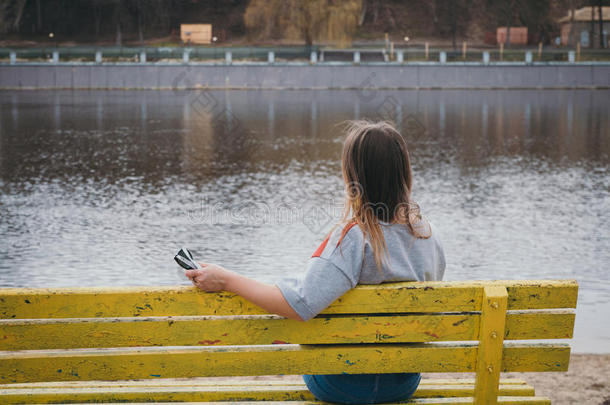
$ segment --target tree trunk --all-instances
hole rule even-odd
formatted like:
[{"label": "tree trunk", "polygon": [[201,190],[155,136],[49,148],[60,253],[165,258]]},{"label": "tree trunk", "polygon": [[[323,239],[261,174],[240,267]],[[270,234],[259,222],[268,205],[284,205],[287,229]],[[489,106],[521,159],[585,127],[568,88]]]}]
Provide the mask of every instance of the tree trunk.
[{"label": "tree trunk", "polygon": [[122,44],[122,34],[121,30],[120,23],[118,20],[116,23],[116,38],[115,42],[116,46],[121,46]]},{"label": "tree trunk", "polygon": [[396,23],[391,11],[387,4],[384,7],[386,15],[386,17],[389,22],[390,27],[393,29],[397,28],[396,27]]},{"label": "tree trunk", "polygon": [[26,0],[18,0],[17,5],[17,12],[14,20],[12,25],[14,30],[18,32],[19,28],[23,14],[24,8],[25,8]]},{"label": "tree trunk", "polygon": [[305,44],[307,47],[311,47],[313,44],[313,40],[311,35],[309,31],[307,30],[305,34]]},{"label": "tree trunk", "polygon": [[455,50],[457,46],[456,35],[456,30],[455,26],[452,26],[452,46],[454,50]]},{"label": "tree trunk", "polygon": [[600,49],[604,49],[604,44],[603,23],[603,15],[602,10],[603,12],[603,8],[602,6],[603,2],[602,0],[598,0],[599,21],[599,45]]},{"label": "tree trunk", "polygon": [[41,5],[40,0],[36,0],[37,14],[37,31],[39,34],[42,30],[42,18]]},{"label": "tree trunk", "polygon": [[114,20],[115,24],[116,34],[115,40],[116,46],[122,46],[122,28],[123,30],[122,22],[124,19],[122,14],[127,10],[123,6],[123,0],[115,0],[114,11]]},{"label": "tree trunk", "polygon": [[367,9],[367,5],[368,1],[367,0],[363,0],[362,5],[362,9],[358,25],[361,26],[363,25],[365,20]]},{"label": "tree trunk", "polygon": [[120,0],[119,1],[115,6],[115,13],[116,35],[116,46],[122,46],[122,39],[121,18],[121,13]]},{"label": "tree trunk", "polygon": [[451,25],[452,45],[454,50],[456,49],[456,45],[457,25],[457,19],[458,17],[455,8],[455,4],[454,0],[450,0],[449,7],[449,9]]},{"label": "tree trunk", "polygon": [[377,24],[378,17],[379,11],[379,2],[380,1],[376,0],[374,4],[373,21],[374,26],[376,24]]},{"label": "tree trunk", "polygon": [[137,12],[138,26],[138,30],[139,40],[140,44],[143,44],[144,40],[143,28],[142,19],[142,5],[140,1],[138,1],[137,4]]},{"label": "tree trunk", "polygon": [[568,36],[568,44],[569,46],[573,46],[575,45],[574,40],[574,29],[575,13],[575,9],[574,0],[570,0],[569,4],[570,16],[570,28]]},{"label": "tree trunk", "polygon": [[101,8],[99,4],[98,0],[94,3],[94,22],[95,36],[96,40],[99,40],[100,27],[101,23]]},{"label": "tree trunk", "polygon": [[589,45],[590,49],[595,47],[594,41],[595,31],[595,18],[594,11],[595,7],[593,1],[591,1],[591,14],[590,35],[590,40]]},{"label": "tree trunk", "polygon": [[510,47],[510,37],[512,21],[512,10],[510,4],[509,5],[508,15],[509,17],[508,18],[506,30],[506,34],[505,45],[507,48]]}]

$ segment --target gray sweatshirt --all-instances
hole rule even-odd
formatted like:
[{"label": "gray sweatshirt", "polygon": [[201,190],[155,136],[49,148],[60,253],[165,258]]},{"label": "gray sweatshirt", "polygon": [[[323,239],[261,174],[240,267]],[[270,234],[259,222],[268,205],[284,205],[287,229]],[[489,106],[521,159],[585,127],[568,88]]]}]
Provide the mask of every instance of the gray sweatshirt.
[{"label": "gray sweatshirt", "polygon": [[321,245],[307,263],[306,271],[296,276],[282,279],[277,284],[283,295],[292,308],[305,320],[313,318],[346,292],[359,284],[375,284],[394,281],[433,281],[442,279],[445,268],[445,259],[443,249],[434,225],[430,224],[431,237],[427,239],[417,238],[411,234],[406,225],[381,223],[389,255],[384,259],[381,271],[377,269],[369,239],[365,241],[363,233],[358,226],[351,225],[335,229]]}]

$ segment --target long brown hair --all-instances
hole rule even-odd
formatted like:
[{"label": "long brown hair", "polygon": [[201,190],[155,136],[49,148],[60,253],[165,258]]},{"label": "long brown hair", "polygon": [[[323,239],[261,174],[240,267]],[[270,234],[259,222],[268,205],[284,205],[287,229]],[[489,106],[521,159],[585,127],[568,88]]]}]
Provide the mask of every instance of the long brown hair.
[{"label": "long brown hair", "polygon": [[378,270],[382,267],[382,255],[387,256],[387,247],[380,223],[404,223],[416,238],[430,238],[429,224],[422,217],[418,206],[411,199],[411,193],[413,180],[409,154],[405,141],[398,131],[388,122],[351,121],[347,125],[342,157],[342,171],[347,190],[347,194],[343,222],[355,222],[369,238]]}]

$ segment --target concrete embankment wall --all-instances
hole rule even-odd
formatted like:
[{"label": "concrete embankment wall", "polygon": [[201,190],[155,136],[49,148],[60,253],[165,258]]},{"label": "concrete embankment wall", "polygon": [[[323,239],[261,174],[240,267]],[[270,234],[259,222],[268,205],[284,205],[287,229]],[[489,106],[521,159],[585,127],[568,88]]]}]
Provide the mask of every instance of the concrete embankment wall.
[{"label": "concrete embankment wall", "polygon": [[83,64],[62,63],[58,64],[0,64],[0,88],[5,89],[160,89],[201,87],[247,89],[341,89],[358,88],[431,89],[437,88],[450,89],[536,88],[610,88],[610,64],[597,63],[559,64],[493,64],[489,65],[448,63],[444,64],[364,64],[360,65],[346,64],[235,64],[231,65],[213,64]]}]

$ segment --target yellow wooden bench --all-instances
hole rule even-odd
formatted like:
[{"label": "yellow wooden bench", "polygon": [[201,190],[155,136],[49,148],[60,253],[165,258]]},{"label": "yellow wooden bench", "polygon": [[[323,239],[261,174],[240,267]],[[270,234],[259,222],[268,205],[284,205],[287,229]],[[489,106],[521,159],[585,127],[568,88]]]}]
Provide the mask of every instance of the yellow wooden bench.
[{"label": "yellow wooden bench", "polygon": [[572,280],[545,280],[541,281],[410,282],[358,287],[340,298],[316,318],[304,323],[270,315],[239,297],[228,293],[205,293],[190,287],[43,289],[0,289],[0,403],[168,402],[275,401],[311,402],[315,399],[298,380],[184,379],[198,377],[395,372],[475,372],[475,378],[423,380],[411,403],[440,404],[550,404],[549,398],[535,397],[533,389],[522,381],[500,379],[500,371],[567,371],[570,349],[566,343],[526,343],[530,339],[563,339],[572,337],[578,285]]}]

